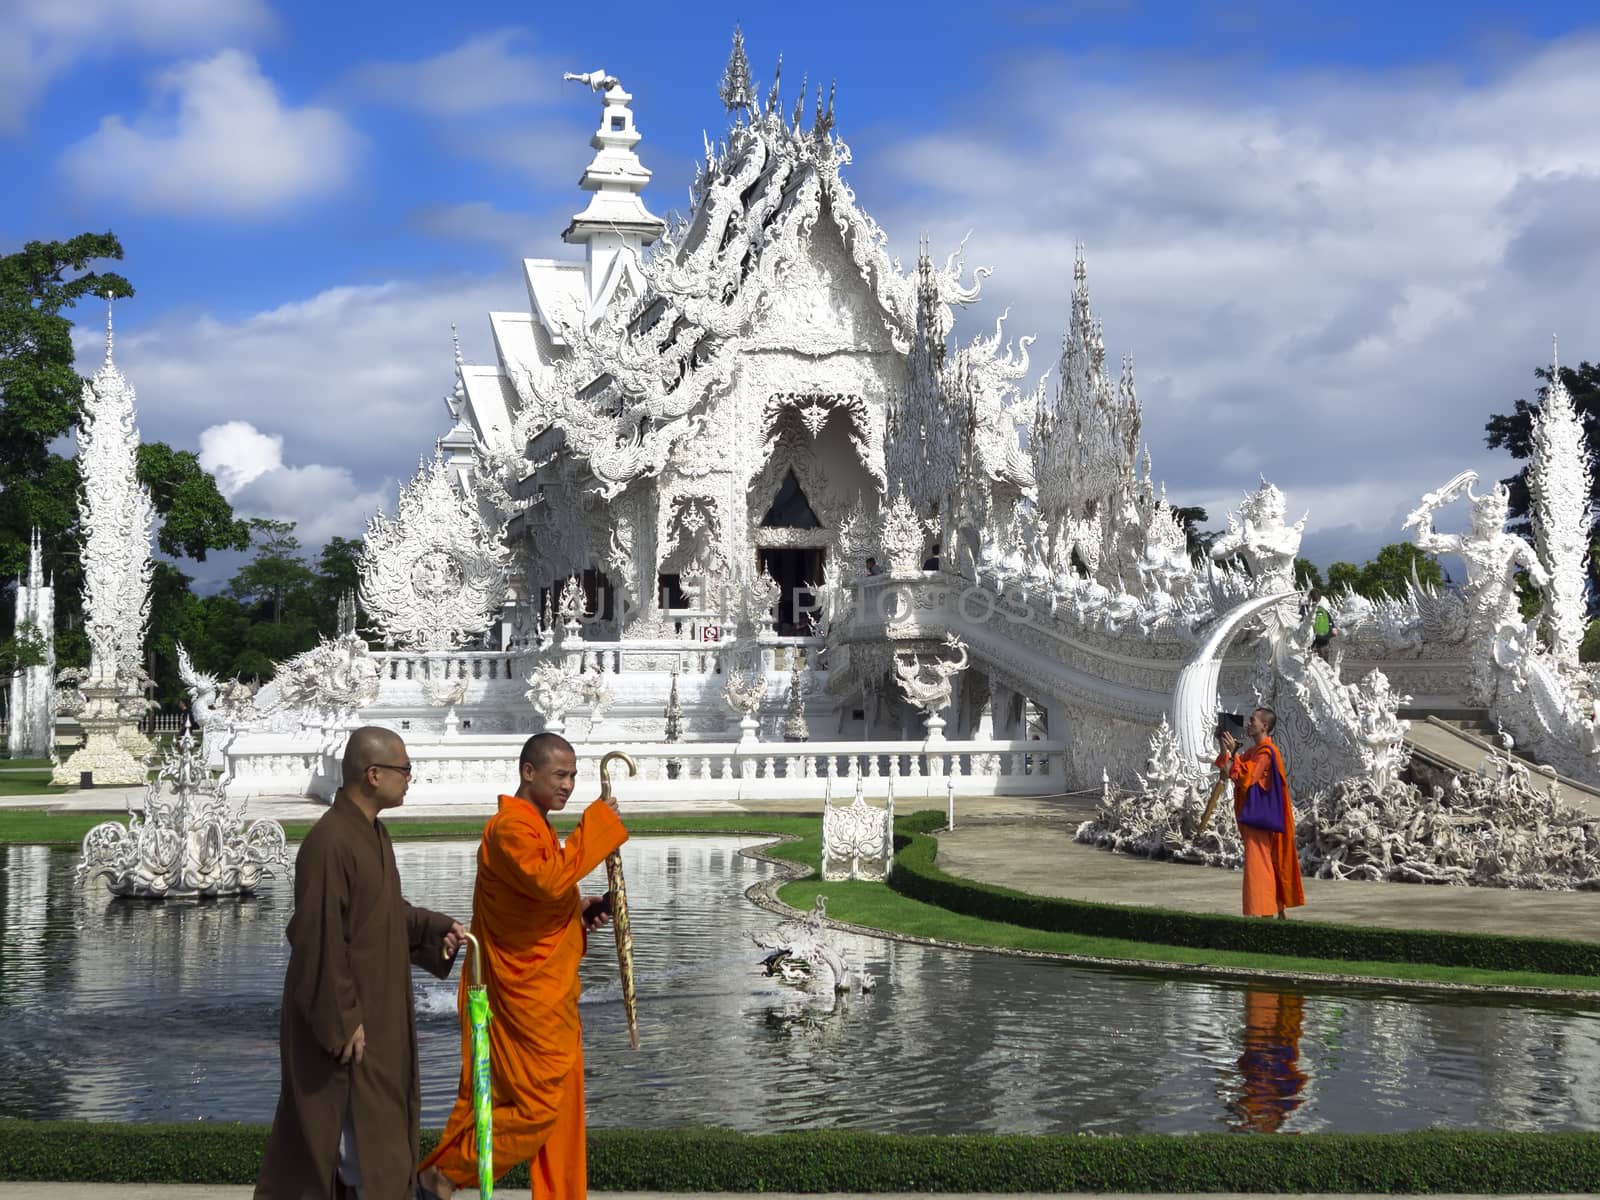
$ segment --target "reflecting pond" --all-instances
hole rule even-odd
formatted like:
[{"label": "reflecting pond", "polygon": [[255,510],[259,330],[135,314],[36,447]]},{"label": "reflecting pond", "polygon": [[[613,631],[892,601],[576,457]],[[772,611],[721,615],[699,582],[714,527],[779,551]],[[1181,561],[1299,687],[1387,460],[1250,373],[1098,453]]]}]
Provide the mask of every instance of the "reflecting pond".
[{"label": "reflecting pond", "polygon": [[[904,1132],[1367,1131],[1425,1128],[1600,1129],[1600,1006],[1511,1004],[1359,989],[1302,992],[1069,967],[1058,963],[836,935],[838,943],[879,982],[875,991],[817,1002],[764,975],[751,934],[770,931],[776,919],[744,899],[742,890],[774,869],[737,853],[756,838],[638,838],[623,850],[634,916],[642,1050],[628,1048],[609,937],[597,940],[584,966],[588,1109],[594,1126],[663,1127],[710,1124],[748,1131],[825,1127]],[[277,1025],[291,887],[273,880],[255,900],[165,906],[111,900],[100,884],[81,890],[73,881],[76,852],[8,845],[0,869],[0,1117],[269,1122],[278,1088]],[[425,1124],[441,1125],[454,1094],[459,1066],[454,984],[416,974]],[[395,848],[409,899],[466,918],[471,898],[473,843],[403,843]]]}]

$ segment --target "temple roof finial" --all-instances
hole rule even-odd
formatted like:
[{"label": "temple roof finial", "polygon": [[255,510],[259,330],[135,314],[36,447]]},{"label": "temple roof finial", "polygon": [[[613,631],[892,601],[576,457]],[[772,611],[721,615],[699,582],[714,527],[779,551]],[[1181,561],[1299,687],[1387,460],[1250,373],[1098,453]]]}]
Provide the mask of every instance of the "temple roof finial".
[{"label": "temple roof finial", "polygon": [[464,361],[461,348],[457,326],[455,322],[451,322],[451,326],[454,360],[455,364],[458,368],[464,365]]},{"label": "temple roof finial", "polygon": [[775,68],[774,79],[769,94],[766,107],[768,112],[777,111],[779,103],[782,57],[780,52]]},{"label": "temple roof finial", "polygon": [[733,34],[732,47],[719,87],[719,95],[729,113],[750,108],[754,100],[749,64],[745,49],[741,27],[737,23]]},{"label": "temple roof finial", "polygon": [[110,366],[113,362],[113,307],[114,295],[109,291],[104,294],[107,302],[106,335],[105,340],[105,364]]},{"label": "temple roof finial", "polygon": [[1552,375],[1558,377],[1559,373],[1558,334],[1552,332]]},{"label": "temple roof finial", "polygon": [[[650,181],[651,173],[640,161],[635,150],[641,139],[629,104],[633,98],[613,75],[598,70],[582,74],[566,73],[563,80],[581,82],[603,95],[600,123],[590,142],[597,152],[579,183],[592,196],[584,211],[576,215],[562,236],[570,244],[592,243],[598,238],[603,244],[624,243],[633,250],[658,238],[666,225],[646,209],[639,195]],[[605,282],[598,272],[590,283],[595,288]]]}]

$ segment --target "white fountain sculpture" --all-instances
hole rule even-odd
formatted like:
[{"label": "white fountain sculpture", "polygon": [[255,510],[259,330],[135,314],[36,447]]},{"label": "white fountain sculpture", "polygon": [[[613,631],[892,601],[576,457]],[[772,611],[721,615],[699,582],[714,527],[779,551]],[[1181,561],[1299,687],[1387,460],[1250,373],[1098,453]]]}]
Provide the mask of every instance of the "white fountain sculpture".
[{"label": "white fountain sculpture", "polygon": [[957,635],[949,634],[945,641],[945,647],[955,658],[935,658],[925,663],[918,654],[895,655],[894,664],[895,679],[907,701],[923,712],[928,742],[943,741],[944,718],[939,714],[951,703],[954,676],[966,669],[968,662],[967,648]]},{"label": "white fountain sculpture", "polygon": [[151,899],[205,898],[253,893],[262,877],[290,871],[285,834],[278,822],[263,818],[244,826],[244,801],[232,806],[226,796],[226,782],[212,777],[190,734],[184,734],[166,755],[156,779],[147,784],[140,811],[131,811],[127,826],[112,821],[96,826],[85,836],[77,876],[82,883],[104,876],[112,895]]},{"label": "white fountain sculpture", "polygon": [[875,991],[876,981],[863,967],[848,965],[845,954],[826,939],[826,897],[818,895],[813,912],[781,921],[769,935],[751,935],[756,947],[770,952],[762,962],[766,973],[820,997],[828,998],[858,989],[863,992]]},{"label": "white fountain sculpture", "polygon": [[828,779],[825,792],[822,826],[821,876],[824,881],[853,880],[885,881],[892,868],[894,849],[894,776],[890,776],[886,805],[882,809],[866,804],[862,780],[858,774],[854,799],[849,806],[833,803],[833,778]]}]

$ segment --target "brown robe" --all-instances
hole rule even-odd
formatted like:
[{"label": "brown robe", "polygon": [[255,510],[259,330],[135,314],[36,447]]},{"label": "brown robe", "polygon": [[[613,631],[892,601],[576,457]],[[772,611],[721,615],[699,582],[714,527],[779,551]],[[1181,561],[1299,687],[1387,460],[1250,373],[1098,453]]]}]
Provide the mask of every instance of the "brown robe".
[{"label": "brown robe", "polygon": [[[390,837],[382,821],[371,822],[343,793],[308,833],[295,860],[295,909],[286,931],[291,950],[284,987],[280,1033],[281,1086],[279,1102],[254,1193],[257,1200],[332,1200],[342,1191],[336,1180],[339,1140],[348,1105],[352,1112],[365,1200],[409,1200],[414,1196],[421,1103],[410,965],[417,965],[444,979],[453,965],[443,958],[442,939],[452,925],[451,917],[411,907],[403,898]],[[338,1054],[358,1026],[364,1026],[365,1048],[362,1064],[339,1065]]]}]

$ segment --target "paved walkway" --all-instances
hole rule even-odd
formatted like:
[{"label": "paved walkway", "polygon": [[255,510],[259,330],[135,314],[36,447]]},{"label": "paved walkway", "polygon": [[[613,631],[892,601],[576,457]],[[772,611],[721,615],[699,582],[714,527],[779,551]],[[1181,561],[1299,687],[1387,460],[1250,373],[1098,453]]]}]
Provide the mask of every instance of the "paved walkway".
[{"label": "paved walkway", "polygon": [[[1241,912],[1241,873],[1196,865],[1161,862],[1110,852],[1073,841],[1078,820],[1088,818],[1089,809],[1058,806],[1056,814],[1030,820],[1000,815],[982,818],[958,808],[957,829],[939,835],[938,866],[952,875],[1039,895],[1232,915]],[[1291,910],[1290,918],[1369,926],[1537,936],[1600,942],[1600,892],[1554,892],[1306,879],[1306,908]]]}]

